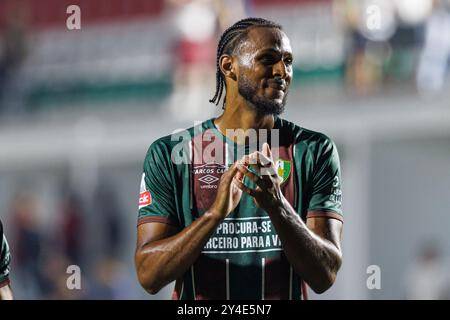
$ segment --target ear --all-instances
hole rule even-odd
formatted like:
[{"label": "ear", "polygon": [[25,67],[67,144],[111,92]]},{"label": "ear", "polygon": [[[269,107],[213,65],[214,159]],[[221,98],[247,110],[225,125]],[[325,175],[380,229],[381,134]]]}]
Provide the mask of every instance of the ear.
[{"label": "ear", "polygon": [[236,73],[235,64],[235,60],[232,56],[227,54],[224,54],[220,57],[219,62],[219,66],[222,73],[224,74],[225,78],[230,78],[236,81],[237,80]]}]

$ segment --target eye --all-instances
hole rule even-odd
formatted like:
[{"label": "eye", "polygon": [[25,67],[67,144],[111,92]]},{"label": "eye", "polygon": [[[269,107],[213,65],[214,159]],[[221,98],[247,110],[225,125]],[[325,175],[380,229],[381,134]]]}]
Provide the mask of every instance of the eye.
[{"label": "eye", "polygon": [[290,56],[288,59],[287,57],[284,61],[286,65],[292,65],[293,61],[293,60]]},{"label": "eye", "polygon": [[274,57],[270,55],[266,55],[261,58],[261,62],[265,64],[274,64],[276,61],[275,57]]}]

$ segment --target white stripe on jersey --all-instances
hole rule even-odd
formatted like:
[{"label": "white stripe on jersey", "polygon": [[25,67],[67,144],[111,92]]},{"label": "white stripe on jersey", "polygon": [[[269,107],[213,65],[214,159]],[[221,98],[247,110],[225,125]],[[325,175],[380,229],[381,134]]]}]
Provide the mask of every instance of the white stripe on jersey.
[{"label": "white stripe on jersey", "polygon": [[261,299],[264,300],[265,290],[264,292],[265,286],[265,258],[262,258],[262,285],[261,290],[262,294]]},{"label": "white stripe on jersey", "polygon": [[192,265],[191,268],[192,285],[193,290],[194,300],[196,300],[195,284],[194,273],[194,265]]},{"label": "white stripe on jersey", "polygon": [[229,279],[229,259],[226,259],[226,300],[230,300],[230,296]]},{"label": "white stripe on jersey", "polygon": [[181,287],[179,299],[180,301],[182,298],[182,297],[184,289],[184,278],[181,284]]}]

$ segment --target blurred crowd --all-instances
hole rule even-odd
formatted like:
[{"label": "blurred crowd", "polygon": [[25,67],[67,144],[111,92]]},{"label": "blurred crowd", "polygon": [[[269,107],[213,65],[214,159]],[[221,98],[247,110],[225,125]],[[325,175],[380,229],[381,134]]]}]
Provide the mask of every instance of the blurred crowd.
[{"label": "blurred crowd", "polygon": [[450,277],[448,273],[450,266],[449,261],[442,249],[442,244],[435,240],[424,240],[417,248],[416,256],[412,261],[412,263],[405,268],[406,273],[403,282],[404,290],[406,299],[421,300],[450,300]]},{"label": "blurred crowd", "polygon": [[[90,222],[83,201],[72,191],[62,194],[54,216],[57,221],[52,221],[51,228],[45,225],[46,221],[41,211],[44,207],[41,202],[39,192],[17,192],[11,204],[11,212],[6,223],[13,258],[12,273],[12,286],[18,299],[123,299],[139,297],[136,287],[135,278],[125,266],[120,255],[124,248],[121,244],[124,234],[124,227],[121,223],[119,208],[111,194],[105,194],[106,189],[101,189],[96,196],[103,205],[93,209],[90,213],[100,216],[103,225],[96,227],[96,241],[102,244],[96,250],[101,253],[92,256],[91,245],[86,242],[87,226]],[[67,268],[72,265],[79,267],[81,272],[81,288],[69,289],[68,279],[71,274]]]},{"label": "blurred crowd", "polygon": [[[446,0],[363,0],[325,0],[314,2],[303,0],[155,0],[150,3],[142,0],[128,1],[120,0],[92,2],[78,0],[82,12],[81,30],[66,30],[65,1],[4,0],[0,6],[0,110],[3,115],[16,115],[43,109],[47,110],[55,104],[57,108],[92,102],[109,104],[119,101],[151,101],[154,108],[159,100],[172,111],[173,117],[200,116],[208,103],[204,93],[213,92],[216,42],[223,29],[241,17],[257,15],[278,20],[291,38],[294,51],[295,85],[313,83],[326,87],[331,82],[343,84],[347,93],[365,95],[388,91],[397,86],[414,86],[417,92],[425,94],[443,90],[448,82],[448,63],[450,51],[450,2]],[[189,108],[179,108],[180,103],[189,104]]]}]

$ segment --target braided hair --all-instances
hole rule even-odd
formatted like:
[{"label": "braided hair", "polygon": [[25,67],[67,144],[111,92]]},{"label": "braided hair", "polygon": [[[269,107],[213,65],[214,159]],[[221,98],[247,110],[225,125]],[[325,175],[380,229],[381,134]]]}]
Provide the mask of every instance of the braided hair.
[{"label": "braided hair", "polygon": [[[225,78],[220,68],[220,57],[224,54],[231,54],[235,53],[243,39],[247,36],[249,29],[253,27],[265,27],[282,29],[281,25],[262,18],[247,18],[238,21],[230,27],[224,31],[220,38],[217,49],[216,66],[216,91],[214,97],[208,101],[217,105],[218,105],[222,96],[224,88],[226,85]],[[225,98],[224,96],[223,105],[223,109],[225,104]]]}]

